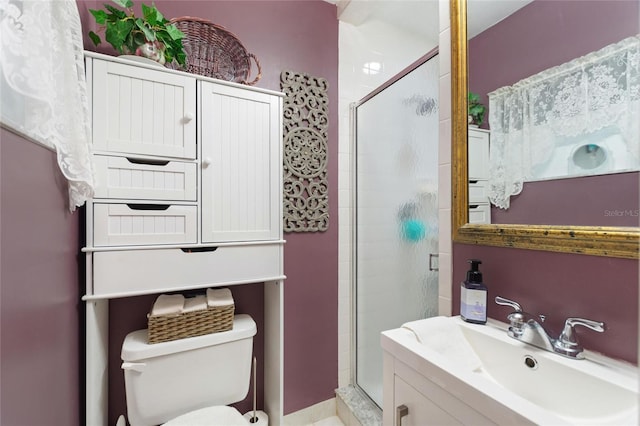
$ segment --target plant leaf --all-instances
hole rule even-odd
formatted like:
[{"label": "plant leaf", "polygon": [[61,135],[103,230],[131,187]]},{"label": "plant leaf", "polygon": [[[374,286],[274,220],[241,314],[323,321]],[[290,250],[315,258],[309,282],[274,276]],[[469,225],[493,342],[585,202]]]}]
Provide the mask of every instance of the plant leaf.
[{"label": "plant leaf", "polygon": [[165,30],[158,30],[157,32],[156,30],[156,35],[157,39],[165,44],[168,44],[171,40],[171,38],[170,38]]},{"label": "plant leaf", "polygon": [[134,5],[133,4],[132,0],[112,0],[113,2],[121,7],[126,8],[130,8]]},{"label": "plant leaf", "polygon": [[178,40],[184,38],[184,33],[177,28],[175,24],[171,24],[167,26],[166,27],[166,32],[168,33],[172,40]]},{"label": "plant leaf", "polygon": [[153,5],[153,9],[155,10],[156,14],[156,22],[160,24],[164,24],[165,23],[165,19],[162,13]]},{"label": "plant leaf", "polygon": [[90,12],[94,17],[97,23],[101,25],[104,25],[107,18],[107,13],[103,10],[97,10],[89,9]]},{"label": "plant leaf", "polygon": [[145,25],[144,21],[140,18],[137,18],[135,22],[138,28],[143,32],[146,39],[146,40],[151,41],[155,41],[156,39],[156,32],[151,29]]},{"label": "plant leaf", "polygon": [[143,33],[135,31],[137,32],[133,33],[132,34],[132,39],[131,44],[132,42],[132,47],[136,48],[141,45],[146,43],[147,41],[146,37]]},{"label": "plant leaf", "polygon": [[107,10],[111,12],[112,15],[108,16],[107,15],[108,20],[114,22],[121,19],[125,19],[127,16],[125,12],[107,4],[104,4],[104,6]]},{"label": "plant leaf", "polygon": [[91,31],[90,31],[88,35],[96,47],[97,46],[100,44],[101,44],[101,39],[95,32]]},{"label": "plant leaf", "polygon": [[128,19],[123,21],[118,21],[111,23],[107,23],[105,35],[106,40],[119,52],[122,53],[122,46],[127,38],[129,37],[134,24],[133,20]]},{"label": "plant leaf", "polygon": [[160,24],[163,18],[162,14],[157,10],[155,6],[149,7],[144,4],[141,5],[144,18],[144,20],[148,22],[152,27]]},{"label": "plant leaf", "polygon": [[175,57],[176,61],[181,65],[185,65],[186,61],[186,54],[181,50],[180,52],[179,50]]}]

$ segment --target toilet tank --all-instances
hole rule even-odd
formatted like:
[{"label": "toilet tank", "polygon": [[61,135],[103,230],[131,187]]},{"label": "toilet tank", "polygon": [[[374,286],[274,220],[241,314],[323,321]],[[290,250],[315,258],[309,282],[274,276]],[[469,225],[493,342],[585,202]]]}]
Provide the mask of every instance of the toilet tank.
[{"label": "toilet tank", "polygon": [[135,331],[126,336],[121,351],[125,381],[127,406],[127,416],[132,426],[161,424],[180,415],[205,407],[230,404],[243,400],[248,393],[251,373],[253,337],[256,333],[256,324],[249,315],[235,315],[232,330],[200,336],[153,344],[147,343],[147,329]]}]

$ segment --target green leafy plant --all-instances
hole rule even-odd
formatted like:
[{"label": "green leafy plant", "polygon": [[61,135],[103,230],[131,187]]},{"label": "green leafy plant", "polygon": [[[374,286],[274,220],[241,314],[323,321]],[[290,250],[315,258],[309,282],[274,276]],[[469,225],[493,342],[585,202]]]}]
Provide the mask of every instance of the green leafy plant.
[{"label": "green leafy plant", "polygon": [[486,111],[485,105],[481,103],[479,95],[471,92],[468,92],[468,114],[471,118],[473,124],[480,126],[483,122]]},{"label": "green leafy plant", "polygon": [[[148,57],[146,49],[156,50],[161,57],[160,63],[175,61],[181,65],[185,65],[186,57],[182,42],[184,35],[178,28],[163,16],[153,3],[151,7],[141,4],[143,18],[136,17],[132,9],[133,5],[132,0],[112,0],[115,4],[127,10],[121,10],[108,4],[104,4],[105,10],[89,10],[94,17],[97,23],[105,28],[105,39],[121,54],[137,54]],[[88,35],[97,47],[102,41],[95,32],[90,31]]]}]

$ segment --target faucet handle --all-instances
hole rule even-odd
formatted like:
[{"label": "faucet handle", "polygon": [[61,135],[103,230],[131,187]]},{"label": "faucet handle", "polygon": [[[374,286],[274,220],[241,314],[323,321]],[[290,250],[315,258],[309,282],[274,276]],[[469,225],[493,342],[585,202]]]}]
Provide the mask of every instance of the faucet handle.
[{"label": "faucet handle", "polygon": [[499,296],[495,296],[495,303],[499,305],[509,306],[513,308],[515,312],[522,312],[522,309],[520,304],[514,301],[513,301]]},{"label": "faucet handle", "polygon": [[567,318],[562,332],[554,344],[556,351],[568,356],[581,359],[585,357],[582,354],[583,348],[579,344],[575,335],[574,326],[583,326],[598,332],[605,332],[605,323],[581,318]]}]

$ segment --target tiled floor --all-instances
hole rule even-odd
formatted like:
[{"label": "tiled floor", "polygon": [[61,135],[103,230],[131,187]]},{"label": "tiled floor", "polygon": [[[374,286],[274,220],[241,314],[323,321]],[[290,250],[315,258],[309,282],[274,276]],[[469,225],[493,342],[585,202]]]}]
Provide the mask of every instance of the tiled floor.
[{"label": "tiled floor", "polygon": [[340,419],[338,416],[333,416],[316,422],[309,425],[307,426],[344,426],[344,424]]}]

